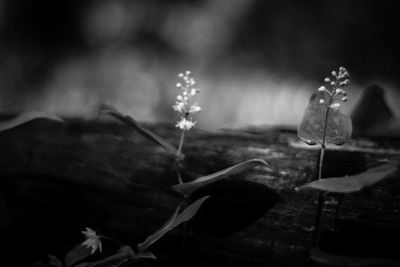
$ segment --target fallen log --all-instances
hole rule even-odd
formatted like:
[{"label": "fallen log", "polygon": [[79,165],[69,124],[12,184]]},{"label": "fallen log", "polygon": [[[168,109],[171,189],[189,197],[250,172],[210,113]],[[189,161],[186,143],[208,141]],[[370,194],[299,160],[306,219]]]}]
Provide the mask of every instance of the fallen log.
[{"label": "fallen log", "polygon": [[[80,232],[87,226],[133,247],[159,228],[171,215],[182,200],[181,196],[170,187],[177,183],[174,157],[130,128],[115,122],[86,121],[78,119],[66,119],[66,124],[37,120],[7,131],[0,133],[0,191],[7,206],[9,222],[0,228],[2,261],[18,266],[25,266],[51,254],[61,257],[72,247],[84,240]],[[189,235],[183,252],[181,248],[182,229],[173,230],[150,248],[158,258],[157,265],[177,264],[184,255],[187,266],[307,266],[311,249],[311,231],[314,219],[316,195],[311,193],[298,193],[293,189],[315,179],[315,163],[318,151],[289,145],[298,140],[296,132],[277,128],[265,129],[223,130],[215,132],[195,130],[188,132],[183,150],[186,156],[182,164],[182,174],[185,182],[215,172],[246,160],[259,158],[269,162],[270,168],[257,167],[242,174],[233,176],[205,187],[192,195],[192,201],[204,195],[211,195],[189,224]],[[335,195],[327,196],[322,222],[321,249],[350,256],[382,257],[400,260],[395,250],[400,231],[400,183],[398,172],[369,191],[339,198]],[[399,139],[358,139],[350,141],[357,151],[327,151],[324,177],[355,174],[384,161],[399,161]],[[157,134],[176,146],[180,133],[170,125],[148,125]],[[341,199],[340,212],[337,214],[336,201]],[[373,153],[375,147],[380,153]],[[381,151],[387,147],[387,153]]]}]

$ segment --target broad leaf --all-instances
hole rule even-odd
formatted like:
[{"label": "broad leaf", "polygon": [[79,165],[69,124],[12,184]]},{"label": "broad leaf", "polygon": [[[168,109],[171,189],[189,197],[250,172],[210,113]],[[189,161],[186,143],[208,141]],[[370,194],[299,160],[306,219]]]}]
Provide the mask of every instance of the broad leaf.
[{"label": "broad leaf", "polygon": [[10,120],[0,122],[0,132],[14,128],[18,126],[36,119],[45,119],[63,122],[61,118],[54,114],[48,112],[42,111],[28,111],[30,112],[25,112],[21,114]]},{"label": "broad leaf", "polygon": [[114,117],[128,125],[136,130],[148,139],[164,148],[170,153],[176,156],[182,160],[185,156],[181,152],[178,156],[178,150],[172,145],[164,139],[160,137],[136,121],[131,117],[127,115],[121,113],[113,107],[108,105],[104,104],[100,106],[99,113],[102,114],[108,114]]},{"label": "broad leaf", "polygon": [[298,128],[298,135],[303,141],[310,145],[314,145],[318,143],[322,144],[326,110],[329,110],[326,133],[326,142],[338,145],[342,145],[350,138],[352,131],[352,125],[350,117],[344,114],[338,109],[328,108],[326,104],[320,104],[319,102],[322,98],[325,103],[329,103],[329,93],[317,91],[311,97],[302,120]]},{"label": "broad leaf", "polygon": [[315,248],[311,250],[310,257],[313,261],[318,263],[324,266],[351,267],[394,267],[399,266],[399,263],[394,261],[394,260],[382,258],[362,257],[352,257],[339,255],[325,252]]},{"label": "broad leaf", "polygon": [[167,222],[164,226],[154,233],[146,238],[142,243],[138,244],[138,248],[139,252],[143,252],[152,244],[158,240],[168,232],[183,222],[190,220],[197,212],[206,199],[210,196],[206,196],[199,199],[193,203],[185,209],[178,215],[179,210],[181,205],[178,206],[173,215]]},{"label": "broad leaf", "polygon": [[396,171],[397,169],[396,165],[390,164],[385,164],[369,169],[366,171],[355,175],[343,177],[338,177],[328,178],[317,180],[297,188],[295,190],[299,191],[313,190],[326,192],[345,193],[351,193],[358,192],[377,183]]},{"label": "broad leaf", "polygon": [[225,178],[229,176],[241,173],[251,168],[256,166],[261,165],[268,167],[268,163],[263,160],[259,159],[253,159],[238,164],[222,170],[205,176],[200,177],[190,182],[179,184],[172,186],[173,189],[178,192],[185,196],[189,195],[200,188],[217,181]]},{"label": "broad leaf", "polygon": [[75,247],[67,253],[64,260],[65,262],[66,267],[70,267],[74,265],[76,263],[90,256],[91,254],[91,248],[89,248],[80,244],[81,245],[79,245]]}]

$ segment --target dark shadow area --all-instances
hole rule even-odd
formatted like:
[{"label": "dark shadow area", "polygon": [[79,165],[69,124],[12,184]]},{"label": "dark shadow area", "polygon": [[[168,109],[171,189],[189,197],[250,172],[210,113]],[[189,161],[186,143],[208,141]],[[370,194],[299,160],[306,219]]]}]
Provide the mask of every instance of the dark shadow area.
[{"label": "dark shadow area", "polygon": [[337,151],[327,150],[325,153],[322,175],[323,178],[332,177],[338,177],[357,174],[366,170],[366,162],[364,154],[360,152],[355,152]]},{"label": "dark shadow area", "polygon": [[[3,196],[11,215],[11,225],[0,229],[1,242],[0,247],[2,264],[9,263],[3,266],[27,266],[39,260],[47,259],[48,254],[54,255],[62,259],[69,250],[84,241],[84,237],[81,232],[85,227],[89,227],[104,235],[112,237],[124,244],[134,247],[153,231],[168,219],[173,210],[157,203],[157,198],[162,198],[164,204],[170,201],[179,203],[172,193],[130,185],[125,185],[122,189],[117,182],[114,187],[106,184],[93,185],[75,181],[62,177],[55,177],[44,174],[33,175],[1,177],[0,192]],[[103,255],[95,254],[101,258],[119,248],[118,244],[105,240]]]},{"label": "dark shadow area", "polygon": [[400,232],[392,231],[388,229],[383,229],[351,219],[339,219],[337,226],[336,231],[323,231],[321,237],[321,248],[325,251],[346,256],[377,258],[386,258],[400,261],[400,255],[398,252],[398,240],[400,240]]},{"label": "dark shadow area", "polygon": [[282,201],[281,197],[274,191],[266,186],[256,183],[244,180],[235,180],[231,179],[226,181],[221,181],[206,187],[193,194],[192,199],[197,199],[202,196],[210,194],[210,198],[204,203],[202,207],[196,215],[192,222],[193,228],[200,232],[215,236],[225,236],[242,230],[265,214],[278,203]]}]

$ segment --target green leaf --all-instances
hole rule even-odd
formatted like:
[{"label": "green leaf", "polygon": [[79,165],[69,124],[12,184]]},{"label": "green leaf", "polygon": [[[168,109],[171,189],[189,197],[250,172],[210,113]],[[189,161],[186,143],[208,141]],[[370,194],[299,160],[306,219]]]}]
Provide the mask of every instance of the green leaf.
[{"label": "green leaf", "polygon": [[201,206],[204,202],[210,196],[206,196],[199,199],[193,203],[185,209],[178,215],[179,210],[182,204],[178,206],[171,218],[161,228],[151,235],[146,238],[142,243],[138,244],[138,248],[139,252],[143,252],[152,244],[158,240],[168,232],[177,226],[181,223],[189,220],[195,215]]},{"label": "green leaf", "polygon": [[390,164],[385,164],[369,169],[366,171],[355,175],[343,177],[339,177],[327,178],[319,180],[314,181],[305,185],[296,188],[296,191],[300,191],[313,190],[326,192],[345,193],[351,193],[358,192],[377,183],[396,171],[397,169],[396,165]]},{"label": "green leaf", "polygon": [[315,248],[313,248],[310,253],[310,257],[313,261],[318,263],[324,266],[328,266],[335,267],[333,266],[342,267],[394,267],[399,266],[399,263],[394,261],[394,260],[382,258],[362,257],[352,257],[339,255],[325,252]]},{"label": "green leaf", "polygon": [[72,266],[79,261],[80,261],[90,256],[91,254],[91,249],[84,246],[80,244],[81,245],[79,245],[75,247],[67,253],[64,260],[65,262],[66,267],[70,267]]},{"label": "green leaf", "polygon": [[263,160],[259,159],[252,159],[238,164],[222,170],[205,176],[200,177],[190,182],[179,184],[172,186],[173,190],[178,192],[185,196],[187,196],[191,194],[198,189],[222,179],[223,179],[229,176],[241,173],[251,168],[256,166],[261,165],[268,167],[268,163]]},{"label": "green leaf", "polygon": [[108,114],[114,117],[128,125],[136,130],[148,139],[164,148],[170,153],[176,156],[181,159],[184,159],[184,154],[180,153],[178,156],[178,150],[172,145],[164,139],[160,137],[136,121],[131,117],[127,115],[121,113],[113,107],[108,105],[101,105],[99,110],[99,114]]},{"label": "green leaf", "polygon": [[329,99],[330,97],[328,93],[323,91],[318,91],[313,93],[310,99],[306,110],[302,120],[298,128],[298,136],[305,142],[310,145],[314,145],[318,143],[322,144],[325,121],[325,116],[327,109],[329,109],[328,120],[327,118],[326,141],[327,143],[331,143],[337,145],[342,145],[350,138],[352,131],[352,125],[350,117],[344,114],[338,109],[328,108],[326,104],[319,104],[320,99],[323,99],[325,103],[329,103]]},{"label": "green leaf", "polygon": [[25,112],[21,114],[10,120],[0,122],[0,132],[8,130],[16,127],[36,119],[47,119],[56,121],[63,122],[63,119],[62,119],[56,115],[48,112],[42,111],[28,111],[30,112]]}]

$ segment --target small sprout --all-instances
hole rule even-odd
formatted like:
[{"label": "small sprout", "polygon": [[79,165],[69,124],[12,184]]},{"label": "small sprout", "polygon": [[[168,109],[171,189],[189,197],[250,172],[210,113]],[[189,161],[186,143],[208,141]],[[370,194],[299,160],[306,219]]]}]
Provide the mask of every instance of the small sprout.
[{"label": "small sprout", "polygon": [[101,253],[102,251],[102,243],[100,239],[101,237],[96,234],[96,231],[95,231],[90,228],[86,227],[86,231],[82,231],[82,234],[84,234],[86,238],[86,239],[82,244],[82,245],[92,249],[91,254],[94,254],[98,248]]}]

